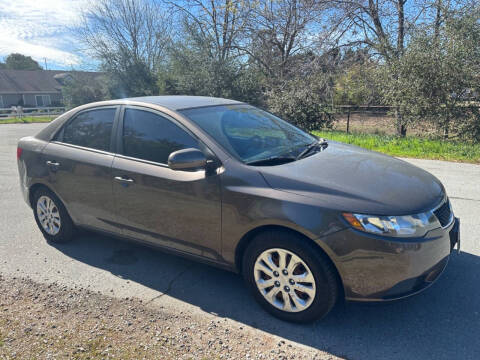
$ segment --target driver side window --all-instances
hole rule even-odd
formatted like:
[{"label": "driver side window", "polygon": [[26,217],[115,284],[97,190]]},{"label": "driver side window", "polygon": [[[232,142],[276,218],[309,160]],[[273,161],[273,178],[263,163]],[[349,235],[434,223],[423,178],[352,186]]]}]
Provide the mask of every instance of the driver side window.
[{"label": "driver side window", "polygon": [[189,134],[183,129],[168,119],[152,112],[137,109],[127,108],[124,113],[123,128],[123,154],[130,157],[156,162],[156,163],[167,164],[168,156],[175,151],[188,148],[198,148],[198,141]]}]

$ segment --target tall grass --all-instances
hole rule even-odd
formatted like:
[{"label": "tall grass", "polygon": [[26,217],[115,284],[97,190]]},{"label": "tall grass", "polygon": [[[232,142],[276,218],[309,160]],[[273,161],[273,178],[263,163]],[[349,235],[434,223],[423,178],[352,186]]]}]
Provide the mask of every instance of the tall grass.
[{"label": "tall grass", "polygon": [[356,145],[365,148],[395,156],[429,159],[433,159],[468,162],[480,164],[480,144],[474,144],[466,142],[423,138],[415,137],[408,137],[402,138],[389,135],[380,135],[355,133],[349,134],[337,131],[315,131],[314,133],[318,136],[333,140]]}]

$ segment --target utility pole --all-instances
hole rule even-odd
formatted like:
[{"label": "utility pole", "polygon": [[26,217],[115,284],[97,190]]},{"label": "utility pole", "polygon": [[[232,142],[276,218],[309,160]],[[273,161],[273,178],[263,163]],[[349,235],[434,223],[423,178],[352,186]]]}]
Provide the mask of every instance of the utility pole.
[{"label": "utility pole", "polygon": [[44,58],[44,69],[47,70],[48,70],[47,65],[47,61],[45,57]]}]

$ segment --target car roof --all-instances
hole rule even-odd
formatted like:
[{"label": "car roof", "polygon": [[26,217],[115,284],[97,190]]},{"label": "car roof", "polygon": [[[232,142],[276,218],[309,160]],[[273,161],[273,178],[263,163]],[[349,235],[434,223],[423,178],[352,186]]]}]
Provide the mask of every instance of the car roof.
[{"label": "car roof", "polygon": [[234,100],[220,98],[201,96],[170,95],[172,96],[153,96],[137,97],[120,99],[119,101],[129,101],[140,102],[162,106],[169,109],[174,111],[179,110],[190,108],[210,106],[234,104],[242,104],[244,103]]}]

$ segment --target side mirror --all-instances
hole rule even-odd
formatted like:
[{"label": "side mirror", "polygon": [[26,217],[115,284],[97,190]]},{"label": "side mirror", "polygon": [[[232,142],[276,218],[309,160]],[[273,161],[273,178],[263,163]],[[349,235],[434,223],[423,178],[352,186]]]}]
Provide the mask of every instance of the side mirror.
[{"label": "side mirror", "polygon": [[207,161],[206,157],[200,150],[192,148],[180,150],[171,153],[168,158],[168,165],[172,170],[189,171],[194,171],[200,169],[204,169],[206,165]]}]

